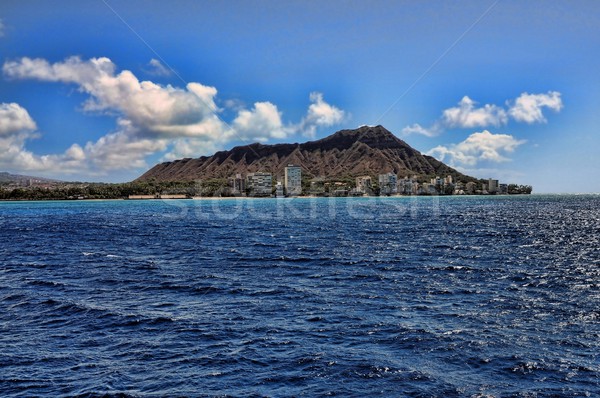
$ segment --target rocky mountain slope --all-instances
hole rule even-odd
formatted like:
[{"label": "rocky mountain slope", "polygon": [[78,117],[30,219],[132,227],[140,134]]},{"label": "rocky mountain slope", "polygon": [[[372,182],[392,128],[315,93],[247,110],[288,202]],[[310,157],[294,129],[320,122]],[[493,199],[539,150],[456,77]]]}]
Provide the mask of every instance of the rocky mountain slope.
[{"label": "rocky mountain slope", "polygon": [[364,126],[353,130],[342,130],[322,139],[304,143],[265,145],[259,143],[243,146],[239,146],[227,151],[220,151],[209,157],[189,158],[158,164],[139,177],[136,181],[187,181],[199,179],[227,178],[239,173],[244,175],[251,172],[263,171],[282,176],[285,165],[292,164],[301,166],[303,175],[311,177],[321,177],[327,179],[350,178],[362,175],[370,175],[374,177],[381,173],[393,172],[400,177],[416,175],[421,177],[454,175],[455,180],[474,181],[474,178],[464,175],[432,157],[422,154],[381,126]]}]

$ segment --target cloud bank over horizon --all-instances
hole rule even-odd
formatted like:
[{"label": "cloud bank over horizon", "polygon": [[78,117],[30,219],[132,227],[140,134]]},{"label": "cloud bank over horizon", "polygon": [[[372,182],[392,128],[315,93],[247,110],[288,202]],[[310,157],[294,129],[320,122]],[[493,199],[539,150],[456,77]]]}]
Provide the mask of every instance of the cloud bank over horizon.
[{"label": "cloud bank over horizon", "polygon": [[[232,141],[265,141],[283,139],[296,134],[314,137],[318,128],[333,126],[346,120],[348,113],[324,101],[322,93],[312,92],[309,97],[310,103],[304,117],[297,123],[283,123],[281,111],[271,101],[255,102],[250,109],[240,108],[231,122],[223,121],[222,110],[217,105],[217,88],[192,81],[183,87],[157,84],[151,81],[141,81],[129,70],[118,71],[117,66],[108,58],[102,57],[85,60],[78,57],[70,57],[61,62],[51,63],[44,59],[25,57],[3,63],[2,71],[5,77],[14,80],[33,80],[75,85],[78,91],[88,96],[82,105],[82,112],[115,116],[116,128],[95,141],[88,141],[84,144],[74,143],[63,154],[37,155],[26,149],[26,142],[39,136],[37,126],[25,108],[16,103],[2,104],[3,117],[0,126],[0,135],[7,150],[0,159],[0,166],[29,171],[58,171],[65,173],[86,171],[91,174],[103,174],[111,170],[147,167],[146,159],[153,154],[163,154],[163,160],[200,155],[217,149]],[[149,63],[156,75],[165,75],[169,70],[153,58]]]}]

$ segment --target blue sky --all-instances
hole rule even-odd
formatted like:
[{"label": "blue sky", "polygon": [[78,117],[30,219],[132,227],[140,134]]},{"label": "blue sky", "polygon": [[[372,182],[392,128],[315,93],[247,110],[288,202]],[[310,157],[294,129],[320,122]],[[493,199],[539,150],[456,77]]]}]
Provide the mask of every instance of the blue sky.
[{"label": "blue sky", "polygon": [[101,0],[53,2],[4,0],[0,5],[0,170],[62,179],[115,182],[132,180],[159,161],[205,155],[245,143],[301,142],[322,137],[344,128],[381,124],[410,144],[471,175],[533,185],[536,192],[600,192],[600,133],[600,3],[593,1],[330,1],[324,2],[252,1],[154,2]]}]

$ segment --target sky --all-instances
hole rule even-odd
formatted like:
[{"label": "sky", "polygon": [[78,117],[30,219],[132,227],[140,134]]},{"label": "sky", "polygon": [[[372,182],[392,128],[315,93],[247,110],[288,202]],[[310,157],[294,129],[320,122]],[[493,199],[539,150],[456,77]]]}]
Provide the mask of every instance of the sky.
[{"label": "sky", "polygon": [[125,182],[134,179],[157,163],[187,157],[197,157],[249,143],[303,142],[325,137],[339,130],[381,124],[412,146],[474,177],[498,179],[502,182],[534,185],[534,192],[600,192],[600,1],[514,1],[510,0],[446,1],[134,1],[98,0],[64,1],[0,1],[0,171],[75,181]]}]

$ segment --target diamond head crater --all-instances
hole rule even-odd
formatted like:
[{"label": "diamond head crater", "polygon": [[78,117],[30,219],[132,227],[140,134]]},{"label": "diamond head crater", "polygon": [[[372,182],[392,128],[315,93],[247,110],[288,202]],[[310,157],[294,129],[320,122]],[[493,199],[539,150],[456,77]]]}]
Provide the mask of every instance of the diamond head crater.
[{"label": "diamond head crater", "polygon": [[[195,181],[206,196],[220,195],[276,196],[305,195],[325,196],[402,195],[531,193],[530,187],[501,183],[494,179],[482,180],[464,174],[436,159],[421,153],[382,126],[363,126],[357,129],[339,131],[322,139],[303,143],[265,145],[258,143],[236,147],[227,151],[220,151],[209,157],[187,158],[158,164],[139,177],[135,182],[170,182]],[[293,172],[301,177],[293,181],[289,174]]]},{"label": "diamond head crater", "polygon": [[415,149],[382,126],[378,125],[342,130],[318,140],[301,143],[282,143],[271,145],[256,143],[240,146],[208,156],[181,159],[157,164],[132,182],[116,184],[76,182],[66,182],[22,176],[16,176],[5,173],[0,183],[0,200],[46,199],[177,199],[209,197],[365,196],[418,195],[477,195],[530,194],[532,186],[512,184],[492,178],[480,179],[466,175],[438,160]]}]

